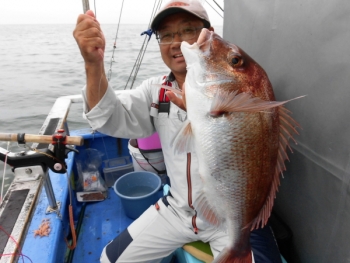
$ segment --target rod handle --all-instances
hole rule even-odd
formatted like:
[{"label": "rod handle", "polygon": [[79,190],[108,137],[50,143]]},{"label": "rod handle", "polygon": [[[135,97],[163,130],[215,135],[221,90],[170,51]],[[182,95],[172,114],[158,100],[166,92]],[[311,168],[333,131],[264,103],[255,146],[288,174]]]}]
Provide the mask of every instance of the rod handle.
[{"label": "rod handle", "polygon": [[[40,135],[28,134],[24,134],[24,141],[27,142],[50,144],[52,143],[52,136],[48,135]],[[66,144],[71,145],[76,145],[80,146],[83,145],[84,139],[80,136],[66,136]],[[18,141],[18,134],[10,133],[0,133],[0,141]]]}]

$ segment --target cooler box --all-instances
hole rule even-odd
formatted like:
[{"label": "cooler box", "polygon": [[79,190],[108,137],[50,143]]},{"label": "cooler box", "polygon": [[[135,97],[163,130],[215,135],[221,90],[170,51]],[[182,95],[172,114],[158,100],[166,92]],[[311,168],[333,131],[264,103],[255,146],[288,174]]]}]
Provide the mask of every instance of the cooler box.
[{"label": "cooler box", "polygon": [[119,158],[109,159],[104,161],[104,166],[103,170],[105,182],[108,187],[112,187],[117,179],[123,175],[130,172],[134,171],[134,167],[132,161],[131,156],[124,156]]}]

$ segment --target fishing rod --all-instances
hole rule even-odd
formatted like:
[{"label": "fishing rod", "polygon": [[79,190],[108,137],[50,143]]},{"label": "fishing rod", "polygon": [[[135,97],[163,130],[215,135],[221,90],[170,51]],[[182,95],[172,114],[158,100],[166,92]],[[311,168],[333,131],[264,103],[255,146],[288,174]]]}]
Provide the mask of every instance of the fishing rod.
[{"label": "fishing rod", "polygon": [[[82,0],[83,8],[84,15],[88,10],[90,10],[89,1],[90,0]],[[95,0],[94,1],[94,9],[95,19],[97,16],[96,5]]]},{"label": "fishing rod", "polygon": [[[8,141],[17,142],[20,144],[24,144],[27,142],[31,142],[49,144],[53,142],[53,140],[52,136],[48,135],[37,135],[21,133],[0,133],[0,141]],[[79,136],[66,136],[64,140],[65,140],[64,143],[70,145],[76,145],[81,146],[83,143],[83,138]]]},{"label": "fishing rod", "polygon": [[89,4],[89,0],[82,0],[84,14],[89,10],[90,10]]}]

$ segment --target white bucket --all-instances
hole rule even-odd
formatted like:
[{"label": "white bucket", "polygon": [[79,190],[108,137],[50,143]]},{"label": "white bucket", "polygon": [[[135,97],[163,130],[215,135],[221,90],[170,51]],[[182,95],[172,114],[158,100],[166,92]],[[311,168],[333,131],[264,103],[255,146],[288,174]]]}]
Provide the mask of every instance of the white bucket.
[{"label": "white bucket", "polygon": [[[137,146],[137,141],[134,139],[130,139],[128,145],[129,152],[132,157],[134,169],[136,171],[148,171],[153,172],[158,174],[158,171],[162,171],[162,173],[165,173],[165,165],[164,160],[163,153],[161,150],[159,151],[143,153],[143,156],[141,153],[138,147]],[[146,156],[148,160],[145,159]]]}]

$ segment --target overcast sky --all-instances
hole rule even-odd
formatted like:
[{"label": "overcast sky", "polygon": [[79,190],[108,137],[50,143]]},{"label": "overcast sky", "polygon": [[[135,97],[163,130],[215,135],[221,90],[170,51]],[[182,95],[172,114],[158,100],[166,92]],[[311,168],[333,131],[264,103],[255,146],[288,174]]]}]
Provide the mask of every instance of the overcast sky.
[{"label": "overcast sky", "polygon": [[[83,12],[82,4],[82,0],[6,0],[1,2],[0,8],[1,12],[0,19],[0,24],[75,24],[79,14]],[[154,4],[156,0],[124,0],[123,12],[121,19],[121,24],[148,24],[151,16]],[[117,24],[119,19],[120,9],[121,11],[122,0],[95,0],[97,17],[101,24]],[[223,18],[218,15],[209,5],[215,7],[222,14],[215,4],[212,0],[202,0],[213,25],[223,25]],[[94,0],[90,0],[90,9],[94,10]],[[215,0],[223,8],[223,0]]]}]

